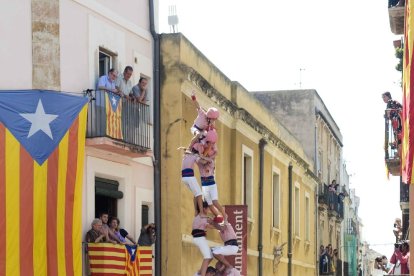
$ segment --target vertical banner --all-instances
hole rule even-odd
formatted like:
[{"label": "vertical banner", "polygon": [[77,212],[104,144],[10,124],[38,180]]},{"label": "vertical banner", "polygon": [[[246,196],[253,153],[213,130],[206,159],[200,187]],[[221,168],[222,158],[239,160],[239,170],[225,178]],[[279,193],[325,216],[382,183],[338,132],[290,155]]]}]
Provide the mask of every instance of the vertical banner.
[{"label": "vertical banner", "polygon": [[403,129],[401,161],[401,171],[402,181],[407,184],[412,184],[414,181],[413,173],[414,173],[413,167],[414,157],[414,123],[413,125],[414,117],[414,66],[413,54],[414,48],[414,28],[410,28],[414,25],[414,18],[411,14],[411,8],[414,3],[413,0],[406,1],[405,25],[404,44],[403,71],[403,106],[402,119]]},{"label": "vertical banner", "polygon": [[62,275],[75,276],[82,274],[82,250],[81,241],[82,194],[87,106],[88,98],[41,90],[21,90],[19,91],[0,91],[0,221],[3,228],[0,235],[0,275]]},{"label": "vertical banner", "polygon": [[121,97],[112,93],[105,93],[106,115],[106,135],[113,138],[118,139],[123,139],[122,128],[122,101]]},{"label": "vertical banner", "polygon": [[226,205],[225,207],[228,217],[228,221],[233,227],[236,234],[239,249],[236,255],[227,257],[226,258],[243,276],[247,275],[247,205]]}]

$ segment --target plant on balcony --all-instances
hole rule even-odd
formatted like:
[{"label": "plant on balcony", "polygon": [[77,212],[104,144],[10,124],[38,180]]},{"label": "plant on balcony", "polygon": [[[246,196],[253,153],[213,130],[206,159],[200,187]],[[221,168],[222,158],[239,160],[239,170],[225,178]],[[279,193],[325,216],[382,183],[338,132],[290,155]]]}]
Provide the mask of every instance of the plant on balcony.
[{"label": "plant on balcony", "polygon": [[[395,56],[399,61],[397,65],[395,67],[396,70],[400,72],[403,72],[403,61],[404,49],[401,47],[396,47],[395,50]],[[400,80],[400,86],[402,86],[402,80]]]},{"label": "plant on balcony", "polygon": [[399,61],[395,68],[396,70],[402,72],[403,70],[403,55],[404,51],[403,48],[399,47],[398,46],[395,50],[395,55],[397,59],[398,57]]}]

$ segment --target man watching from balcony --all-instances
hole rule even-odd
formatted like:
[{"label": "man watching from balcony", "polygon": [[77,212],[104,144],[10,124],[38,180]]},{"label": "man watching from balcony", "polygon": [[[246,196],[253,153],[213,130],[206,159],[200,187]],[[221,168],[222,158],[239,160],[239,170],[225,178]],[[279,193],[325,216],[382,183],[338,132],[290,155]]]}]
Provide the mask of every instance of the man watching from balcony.
[{"label": "man watching from balcony", "polygon": [[132,84],[131,77],[133,72],[133,68],[130,66],[126,66],[122,75],[119,76],[116,82],[116,89],[121,93],[119,94],[123,97],[129,98],[129,96],[132,91]]},{"label": "man watching from balcony", "polygon": [[118,74],[118,72],[113,68],[109,70],[107,75],[104,75],[99,78],[98,85],[98,89],[96,90],[99,90],[107,92],[118,93],[118,91],[116,88],[115,84]]},{"label": "man watching from balcony", "polygon": [[108,225],[108,213],[104,212],[102,212],[100,216],[100,220],[102,221],[101,233],[105,235],[106,237],[106,241],[114,244],[119,243],[120,243],[119,239],[116,236],[110,229]]},{"label": "man watching from balcony", "polygon": [[152,246],[152,244],[154,244],[156,237],[155,235],[156,227],[154,223],[152,223],[145,225],[141,230],[141,232],[138,241],[138,245],[141,246]]},{"label": "man watching from balcony", "polygon": [[143,77],[140,77],[138,84],[132,87],[132,91],[130,95],[134,101],[141,103],[146,104],[147,100],[147,88],[148,82],[147,78]]}]

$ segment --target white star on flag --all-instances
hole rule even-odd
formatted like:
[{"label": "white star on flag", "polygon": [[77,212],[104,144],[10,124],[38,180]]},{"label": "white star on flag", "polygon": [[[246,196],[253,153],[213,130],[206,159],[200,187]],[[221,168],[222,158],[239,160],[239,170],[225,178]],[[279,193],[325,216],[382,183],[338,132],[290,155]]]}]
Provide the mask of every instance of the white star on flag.
[{"label": "white star on flag", "polygon": [[116,101],[117,102],[114,96],[111,97],[112,104],[115,108],[116,105]]},{"label": "white star on flag", "polygon": [[51,131],[50,127],[50,123],[58,117],[58,115],[48,114],[45,113],[41,99],[40,98],[35,112],[36,113],[20,113],[21,116],[27,120],[31,122],[31,125],[27,138],[29,138],[36,133],[41,130],[53,140],[52,132]]}]

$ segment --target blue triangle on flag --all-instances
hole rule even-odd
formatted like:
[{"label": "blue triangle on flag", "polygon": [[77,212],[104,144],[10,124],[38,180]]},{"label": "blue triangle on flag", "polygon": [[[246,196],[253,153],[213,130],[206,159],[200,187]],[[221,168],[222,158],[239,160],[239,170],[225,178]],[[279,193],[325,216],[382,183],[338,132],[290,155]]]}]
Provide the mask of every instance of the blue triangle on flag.
[{"label": "blue triangle on flag", "polygon": [[118,105],[120,101],[121,97],[117,95],[112,93],[108,93],[109,100],[112,108],[113,112],[117,112],[116,111],[118,107]]},{"label": "blue triangle on flag", "polygon": [[0,120],[39,165],[42,165],[58,145],[84,106],[89,100],[85,97],[76,96],[45,90],[14,90],[4,91],[0,91]]},{"label": "blue triangle on flag", "polygon": [[130,258],[130,262],[134,262],[136,257],[137,249],[137,245],[128,245],[126,244],[125,246],[129,254]]}]

